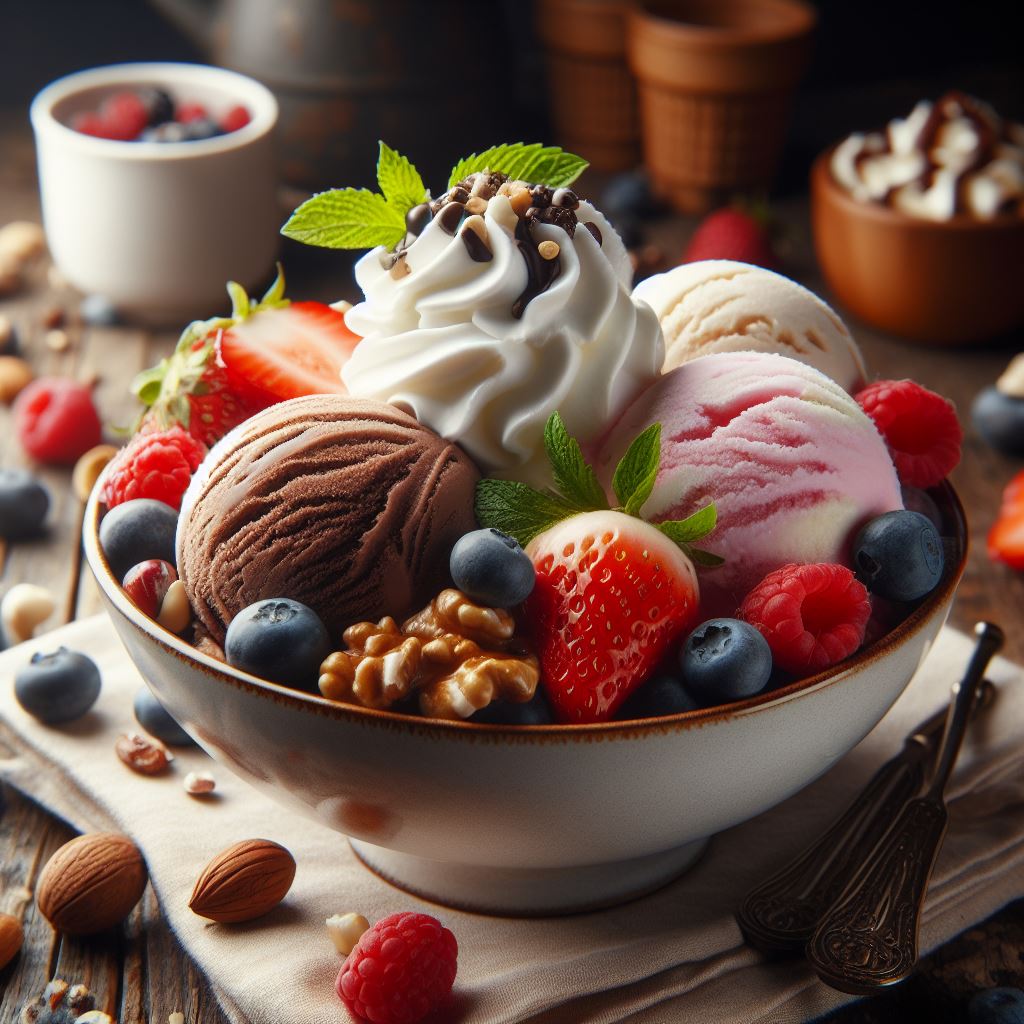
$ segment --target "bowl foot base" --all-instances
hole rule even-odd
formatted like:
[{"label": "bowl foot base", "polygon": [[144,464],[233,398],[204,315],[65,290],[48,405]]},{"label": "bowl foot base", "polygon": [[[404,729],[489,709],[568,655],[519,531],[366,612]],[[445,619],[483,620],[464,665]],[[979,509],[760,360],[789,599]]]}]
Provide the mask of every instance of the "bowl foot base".
[{"label": "bowl foot base", "polygon": [[365,866],[391,884],[430,901],[473,912],[507,916],[538,916],[568,914],[600,909],[636,899],[666,885],[695,863],[709,842],[706,837],[660,853],[622,861],[572,867],[531,869],[470,866],[436,861],[350,839],[350,846]]}]

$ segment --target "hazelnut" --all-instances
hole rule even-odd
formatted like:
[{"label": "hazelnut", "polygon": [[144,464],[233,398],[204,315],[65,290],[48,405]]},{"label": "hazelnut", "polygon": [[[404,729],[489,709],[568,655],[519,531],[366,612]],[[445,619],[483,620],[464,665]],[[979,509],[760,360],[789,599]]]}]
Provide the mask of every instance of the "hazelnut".
[{"label": "hazelnut", "polygon": [[183,583],[176,579],[169,586],[161,604],[157,618],[157,622],[163,627],[176,634],[182,634],[192,622],[192,612]]}]

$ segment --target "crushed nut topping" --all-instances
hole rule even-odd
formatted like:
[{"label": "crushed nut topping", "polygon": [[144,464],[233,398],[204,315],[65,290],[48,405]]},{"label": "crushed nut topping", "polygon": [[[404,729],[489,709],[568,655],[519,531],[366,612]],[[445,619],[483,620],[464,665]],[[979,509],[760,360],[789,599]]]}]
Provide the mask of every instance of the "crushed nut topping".
[{"label": "crushed nut topping", "polygon": [[114,1024],[113,1018],[104,1012],[95,1010],[95,999],[83,984],[71,986],[61,979],[55,978],[48,983],[43,993],[24,1005],[19,1016],[19,1024]]},{"label": "crushed nut topping", "polygon": [[538,661],[514,635],[514,620],[506,610],[478,606],[458,590],[446,589],[400,627],[388,616],[376,623],[362,622],[349,627],[342,636],[348,649],[331,653],[322,664],[319,686],[324,697],[369,708],[386,709],[417,692],[420,711],[428,717],[461,720],[497,699],[525,702],[533,698],[539,678]]}]

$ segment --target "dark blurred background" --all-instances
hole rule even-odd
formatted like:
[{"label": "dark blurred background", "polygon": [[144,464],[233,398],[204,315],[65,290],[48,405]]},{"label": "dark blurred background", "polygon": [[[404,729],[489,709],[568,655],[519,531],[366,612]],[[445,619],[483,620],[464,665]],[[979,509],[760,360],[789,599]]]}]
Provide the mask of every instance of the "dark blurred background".
[{"label": "dark blurred background", "polygon": [[[349,88],[353,104],[343,109],[325,104],[307,128],[343,140],[348,136],[381,137],[410,154],[430,183],[447,171],[449,156],[512,138],[553,141],[544,90],[544,65],[530,2],[516,0],[487,3],[420,0],[323,0],[176,0],[198,24],[206,10],[212,17],[201,47],[159,9],[155,0],[3,0],[0,39],[0,101],[6,108],[25,106],[46,82],[80,68],[127,60],[208,60],[246,52],[249,72],[324,96],[338,88]],[[1024,4],[987,1],[953,3],[908,0],[816,0],[820,20],[812,59],[796,99],[784,164],[776,186],[783,193],[803,189],[812,155],[850,130],[872,128],[909,111],[915,100],[957,87],[989,101],[1005,116],[1024,121],[1024,67],[1020,47]],[[285,59],[303,28],[300,21],[319,6],[352,26],[348,39],[324,38],[303,82],[295,66],[261,54],[270,45]],[[413,42],[411,57],[375,51],[365,40],[374,38],[375,24],[404,24]],[[402,94],[413,115],[404,125],[371,105],[381,90]],[[320,187],[369,183],[376,148],[353,138],[366,156],[354,172],[365,180],[315,182]],[[348,57],[331,63],[331,46]],[[426,137],[438,144],[425,155]]]}]

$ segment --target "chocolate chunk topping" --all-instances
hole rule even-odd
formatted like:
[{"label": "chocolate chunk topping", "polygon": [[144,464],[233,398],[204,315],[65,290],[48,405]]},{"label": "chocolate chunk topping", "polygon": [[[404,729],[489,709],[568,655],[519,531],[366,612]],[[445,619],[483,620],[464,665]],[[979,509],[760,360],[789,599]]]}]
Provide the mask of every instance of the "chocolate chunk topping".
[{"label": "chocolate chunk topping", "polygon": [[459,234],[471,259],[476,262],[490,262],[493,258],[493,254],[488,246],[476,231],[468,227]]},{"label": "chocolate chunk topping", "polygon": [[595,239],[600,247],[603,243],[603,239],[601,231],[595,223],[591,222],[584,222],[583,226],[588,230]]},{"label": "chocolate chunk topping", "polygon": [[466,188],[459,186],[455,186],[448,194],[449,202],[465,204],[465,202],[469,199],[470,193]]},{"label": "chocolate chunk topping", "polygon": [[432,211],[429,203],[422,203],[413,207],[407,212],[405,220],[407,231],[416,236],[420,235],[432,218]]},{"label": "chocolate chunk topping", "polygon": [[465,208],[461,203],[451,202],[441,208],[437,216],[438,221],[442,229],[450,235],[454,235],[460,223],[465,212]]},{"label": "chocolate chunk topping", "polygon": [[574,210],[579,206],[580,201],[575,192],[568,188],[563,187],[554,191],[551,200],[552,205],[566,208]]}]

